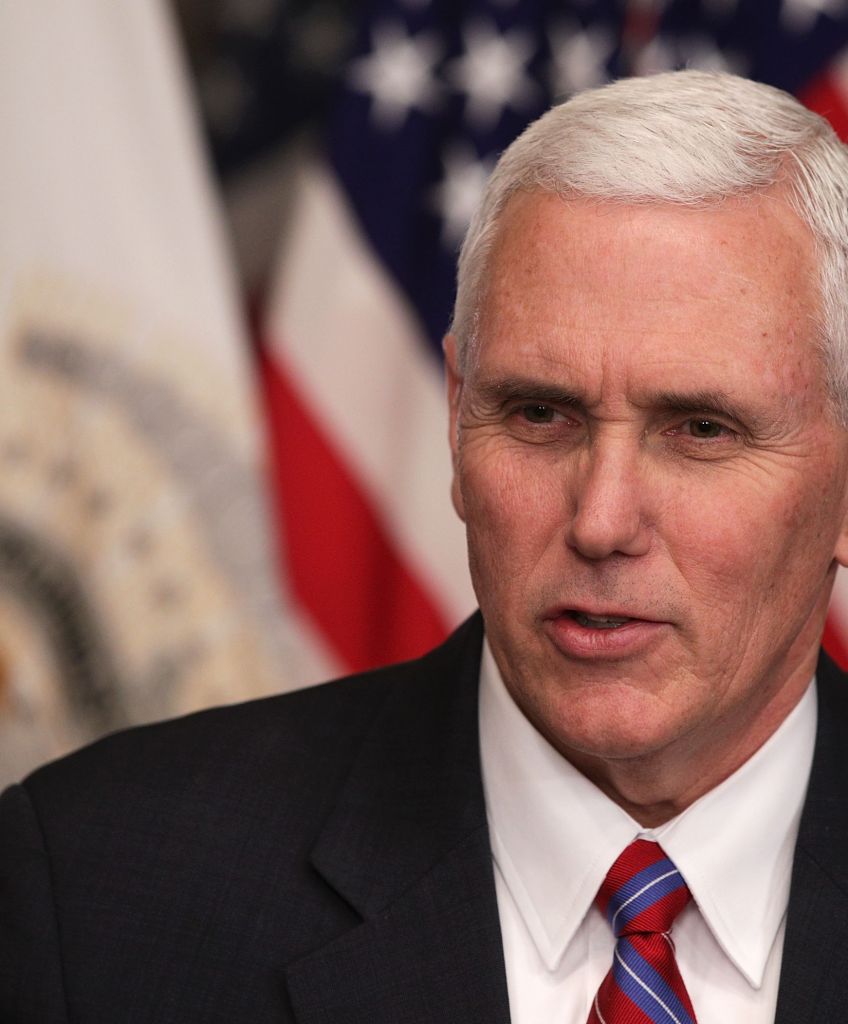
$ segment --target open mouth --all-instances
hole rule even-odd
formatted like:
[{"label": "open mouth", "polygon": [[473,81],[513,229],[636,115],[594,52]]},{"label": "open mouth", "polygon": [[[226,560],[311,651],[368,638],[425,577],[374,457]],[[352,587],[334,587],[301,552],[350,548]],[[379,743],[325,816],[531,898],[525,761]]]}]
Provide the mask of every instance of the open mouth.
[{"label": "open mouth", "polygon": [[577,611],[573,611],[569,613],[572,618],[582,626],[586,628],[607,630],[619,628],[634,620],[628,617],[600,616],[595,616]]},{"label": "open mouth", "polygon": [[543,628],[547,638],[566,657],[590,662],[620,661],[643,654],[668,639],[671,623],[664,620],[641,617],[636,600],[616,605],[611,602],[605,609],[600,602],[592,607],[569,606],[565,603],[552,607],[545,617]]},{"label": "open mouth", "polygon": [[592,610],[563,604],[551,608],[545,619],[545,630],[552,643],[567,657],[593,661],[616,660],[625,659],[647,651],[651,646],[661,642],[670,624],[664,621],[628,614],[632,609],[623,604],[605,609],[596,605]]}]

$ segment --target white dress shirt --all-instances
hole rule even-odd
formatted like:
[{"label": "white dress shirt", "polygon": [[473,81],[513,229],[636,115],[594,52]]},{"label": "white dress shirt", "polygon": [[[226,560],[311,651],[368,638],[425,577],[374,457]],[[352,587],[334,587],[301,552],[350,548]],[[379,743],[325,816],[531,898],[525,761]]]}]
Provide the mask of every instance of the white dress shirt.
[{"label": "white dress shirt", "polygon": [[730,777],[662,827],[646,830],[567,762],[529,723],[507,692],[487,644],[483,648],[480,700],[481,756],[507,976],[512,1024],[586,1024],[591,1002],[612,961],[615,937],[593,902],[602,880],[623,849],[637,837],[659,841],[687,882],[693,897],[673,928],[678,964],[700,1024],[770,1024],[774,1020],[793,852],[813,754],[817,711],[815,689],[811,684],[802,700],[762,748]]}]

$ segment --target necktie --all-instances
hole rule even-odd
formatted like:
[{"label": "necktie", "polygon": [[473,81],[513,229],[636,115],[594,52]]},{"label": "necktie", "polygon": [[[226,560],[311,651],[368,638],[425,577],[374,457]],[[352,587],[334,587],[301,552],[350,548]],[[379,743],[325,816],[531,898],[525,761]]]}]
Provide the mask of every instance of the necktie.
[{"label": "necktie", "polygon": [[681,875],[656,842],[637,840],[627,847],[614,864],[600,888],[595,902],[607,918],[617,938],[613,963],[596,996],[586,1024],[696,1024],[696,1018],[675,959],[673,944],[669,934],[675,919],[691,897]]}]

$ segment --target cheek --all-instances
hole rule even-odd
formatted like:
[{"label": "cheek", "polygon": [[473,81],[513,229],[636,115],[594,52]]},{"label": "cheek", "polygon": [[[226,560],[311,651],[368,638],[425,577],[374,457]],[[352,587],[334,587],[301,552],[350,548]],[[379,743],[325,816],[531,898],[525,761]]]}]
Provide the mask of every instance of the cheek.
[{"label": "cheek", "polygon": [[473,460],[463,460],[461,487],[463,503],[469,518],[474,518],[501,533],[510,533],[520,536],[533,534],[541,524],[562,522],[566,501],[563,480],[550,472],[542,460],[522,456],[508,450],[499,450]]},{"label": "cheek", "polygon": [[482,454],[473,459],[463,457],[459,483],[468,530],[470,556],[479,573],[487,566],[497,582],[528,570],[548,547],[564,534],[567,505],[563,483],[539,465],[539,460],[517,457],[515,453],[501,451]]},{"label": "cheek", "polygon": [[751,628],[750,619],[766,608],[793,604],[816,595],[832,558],[832,511],[824,507],[820,494],[809,487],[809,483],[793,477],[750,480],[739,477],[730,480],[721,500],[701,503],[693,500],[678,508],[675,531],[676,560],[693,592],[712,607],[722,609],[722,620],[731,615],[740,628]]}]

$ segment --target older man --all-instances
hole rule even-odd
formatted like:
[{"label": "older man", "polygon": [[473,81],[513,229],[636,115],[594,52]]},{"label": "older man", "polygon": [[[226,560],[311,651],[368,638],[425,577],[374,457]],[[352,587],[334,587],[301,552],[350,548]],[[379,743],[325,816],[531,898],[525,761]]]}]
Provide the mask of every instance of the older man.
[{"label": "older man", "polygon": [[121,734],[39,772],[3,797],[0,839],[0,1018],[5,1022],[101,1021],[494,1022],[794,1024],[848,1020],[842,989],[848,958],[848,692],[818,651],[833,575],[848,559],[848,155],[825,123],[780,92],[729,76],[681,72],[590,91],[545,114],[502,157],[462,251],[456,317],[446,343],[457,510],[467,524],[471,569],[482,612],[424,660],[302,693]]}]

